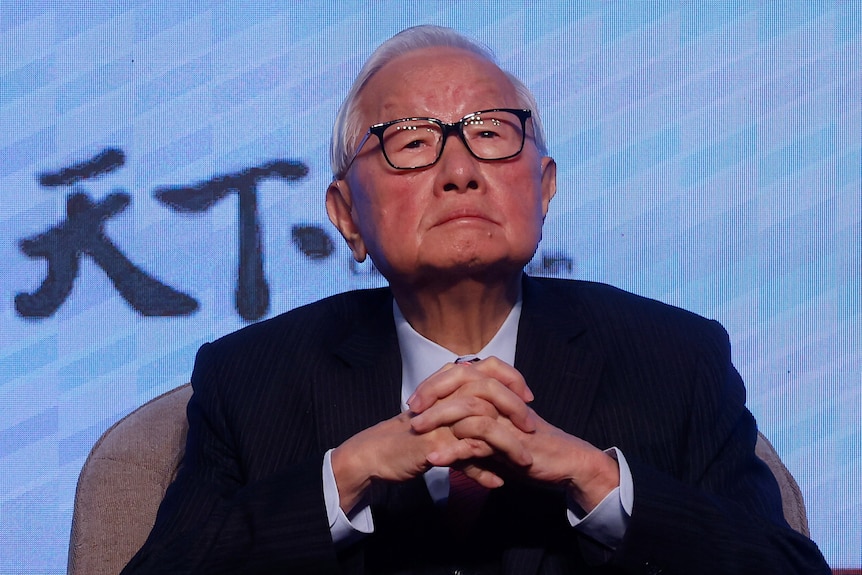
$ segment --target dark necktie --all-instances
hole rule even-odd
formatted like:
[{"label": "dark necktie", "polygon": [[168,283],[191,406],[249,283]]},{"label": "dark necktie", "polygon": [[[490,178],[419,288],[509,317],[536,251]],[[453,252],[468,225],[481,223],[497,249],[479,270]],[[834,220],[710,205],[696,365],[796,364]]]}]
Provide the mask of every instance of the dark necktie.
[{"label": "dark necktie", "polygon": [[[478,483],[459,470],[450,467],[449,474],[449,494],[447,502],[447,520],[451,530],[458,538],[463,539],[467,537],[477,522],[483,505],[488,496],[489,490]],[[473,356],[464,356],[456,359],[454,363],[470,363],[477,362],[480,358]]]},{"label": "dark necktie", "polygon": [[450,467],[449,478],[450,483],[448,500],[446,507],[447,520],[451,530],[456,537],[462,539],[467,537],[475,526],[481,512],[483,505],[490,491],[459,470]]}]

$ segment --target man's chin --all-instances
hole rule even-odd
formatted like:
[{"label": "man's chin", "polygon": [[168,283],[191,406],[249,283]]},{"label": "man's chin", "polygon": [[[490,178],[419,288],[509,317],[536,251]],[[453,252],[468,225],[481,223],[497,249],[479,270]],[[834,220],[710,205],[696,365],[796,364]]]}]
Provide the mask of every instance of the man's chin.
[{"label": "man's chin", "polygon": [[442,262],[435,265],[426,265],[413,276],[413,281],[409,282],[415,287],[437,285],[443,288],[465,282],[489,284],[496,283],[506,283],[515,278],[520,278],[526,262],[507,260],[490,260],[479,258],[469,258],[471,259]]}]

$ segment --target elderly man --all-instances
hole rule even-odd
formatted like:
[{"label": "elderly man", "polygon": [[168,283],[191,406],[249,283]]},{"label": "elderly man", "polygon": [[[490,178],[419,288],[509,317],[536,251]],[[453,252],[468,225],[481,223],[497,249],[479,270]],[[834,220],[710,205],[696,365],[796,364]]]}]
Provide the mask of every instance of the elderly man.
[{"label": "elderly man", "polygon": [[523,269],[536,250],[555,185],[555,162],[547,155],[534,99],[520,81],[499,69],[486,49],[450,30],[425,26],[406,30],[383,44],[367,61],[339,113],[333,135],[333,180],[326,193],[326,210],[359,262],[370,256],[390,288],[341,294],[249,327],[201,348],[194,371],[187,451],[178,478],[169,489],[150,538],[124,573],[699,573],[829,573],[816,546],[784,523],[776,481],[755,455],[756,424],[744,405],[744,386],[730,362],[727,335],[718,323],[599,284],[524,277]]}]

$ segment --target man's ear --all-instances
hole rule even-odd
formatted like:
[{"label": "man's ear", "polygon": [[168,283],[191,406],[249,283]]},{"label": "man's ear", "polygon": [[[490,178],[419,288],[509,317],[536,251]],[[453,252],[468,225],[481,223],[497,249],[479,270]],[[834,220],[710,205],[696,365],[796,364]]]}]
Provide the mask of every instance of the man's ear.
[{"label": "man's ear", "polygon": [[554,159],[546,156],[541,159],[542,196],[543,217],[547,215],[549,204],[556,192],[556,164]]},{"label": "man's ear", "polygon": [[333,180],[326,191],[326,208],[329,219],[338,230],[349,246],[356,261],[361,263],[366,259],[367,251],[356,221],[354,220],[352,200],[348,184],[345,180]]}]

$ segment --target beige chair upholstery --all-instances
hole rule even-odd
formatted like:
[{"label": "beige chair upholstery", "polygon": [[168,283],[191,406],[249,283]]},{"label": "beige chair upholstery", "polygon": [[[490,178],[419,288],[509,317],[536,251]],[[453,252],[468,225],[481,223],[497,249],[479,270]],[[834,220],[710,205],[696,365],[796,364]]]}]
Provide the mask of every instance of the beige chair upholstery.
[{"label": "beige chair upholstery", "polygon": [[186,384],[162,395],[143,405],[109,428],[96,443],[85,462],[78,480],[74,506],[67,571],[71,575],[117,575],[145,541],[154,523],[158,507],[168,486],[175,475],[183,454],[187,429],[186,406],[191,395],[191,386]]},{"label": "beige chair upholstery", "polygon": [[[154,523],[157,510],[167,487],[174,477],[183,454],[187,425],[185,409],[192,389],[186,384],[148,402],[121,420],[105,432],[93,448],[80,474],[75,500],[68,563],[68,575],[116,575],[142,545]],[[792,528],[808,536],[809,532],[803,499],[799,487],[767,439],[760,434],[756,448],[757,455],[767,463],[778,481],[781,491],[785,517]]]},{"label": "beige chair upholstery", "polygon": [[800,488],[791,473],[780,459],[772,444],[763,434],[759,433],[755,449],[757,456],[767,464],[778,482],[781,494],[784,514],[786,520],[793,529],[809,538],[810,536],[808,522],[803,498]]}]

